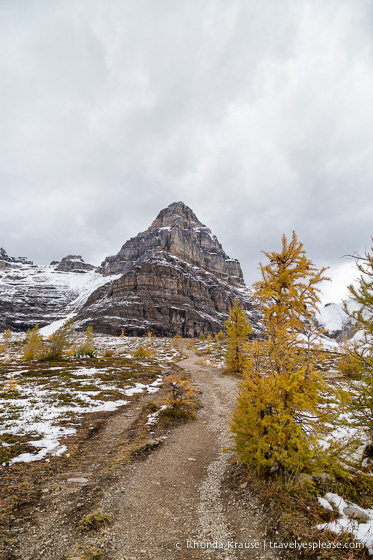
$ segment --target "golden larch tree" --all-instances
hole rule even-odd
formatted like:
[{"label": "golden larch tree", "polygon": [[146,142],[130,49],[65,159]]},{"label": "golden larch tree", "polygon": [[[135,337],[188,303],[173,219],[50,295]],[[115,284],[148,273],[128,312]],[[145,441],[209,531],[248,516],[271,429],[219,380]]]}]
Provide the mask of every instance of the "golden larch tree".
[{"label": "golden larch tree", "polygon": [[252,329],[245,311],[240,304],[238,300],[234,300],[234,303],[229,315],[228,319],[224,325],[227,336],[227,343],[225,355],[227,369],[229,373],[242,374],[245,361],[245,345],[252,330]]},{"label": "golden larch tree", "polygon": [[249,347],[244,372],[244,377],[233,416],[232,427],[237,452],[241,460],[255,468],[260,472],[277,469],[296,470],[307,470],[320,449],[316,440],[322,425],[321,393],[325,386],[318,369],[319,347],[317,339],[319,333],[312,316],[319,302],[319,282],[328,279],[324,276],[325,268],[318,270],[307,257],[302,245],[294,232],[289,244],[284,234],[281,252],[264,252],[269,261],[266,265],[260,264],[262,279],[254,284],[254,296],[261,305],[263,337],[255,340]]}]

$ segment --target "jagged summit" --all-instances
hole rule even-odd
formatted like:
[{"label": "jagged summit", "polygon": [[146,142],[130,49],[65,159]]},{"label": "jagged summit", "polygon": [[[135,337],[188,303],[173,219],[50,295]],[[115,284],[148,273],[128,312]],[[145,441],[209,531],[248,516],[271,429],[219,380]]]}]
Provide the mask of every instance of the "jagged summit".
[{"label": "jagged summit", "polygon": [[152,228],[167,227],[171,227],[185,220],[187,222],[191,224],[195,224],[200,226],[205,227],[198,219],[192,210],[186,205],[182,201],[172,203],[166,208],[160,211],[157,217],[153,222],[151,226]]},{"label": "jagged summit", "polygon": [[228,257],[217,239],[205,225],[201,223],[189,207],[179,200],[161,211],[148,229],[125,243],[117,255],[105,259],[100,268],[104,275],[120,274],[121,276],[92,293],[77,315],[77,322],[82,329],[91,324],[96,331],[117,335],[123,331],[126,335],[143,335],[150,331],[159,336],[170,336],[179,335],[187,337],[197,336],[201,333],[216,333],[222,328],[235,299],[239,300],[251,316],[252,323],[256,323],[255,309],[251,301],[251,291],[245,286],[239,261]]},{"label": "jagged summit", "polygon": [[200,222],[192,210],[180,201],[171,204],[161,211],[148,229],[125,243],[117,255],[106,258],[101,265],[102,274],[108,275],[128,272],[139,266],[146,260],[162,252],[167,252],[193,265],[213,273],[219,277],[229,281],[233,284],[243,285],[243,274],[239,263],[236,259],[232,259],[227,256],[217,238],[212,234],[210,229]]},{"label": "jagged summit", "polygon": [[53,260],[51,264],[57,264],[56,270],[60,271],[69,272],[84,272],[89,270],[93,270],[95,267],[92,265],[84,262],[84,259],[79,255],[68,255],[59,262]]},{"label": "jagged summit", "polygon": [[19,264],[24,264],[33,265],[33,262],[29,260],[25,257],[12,257],[8,255],[4,248],[0,248],[0,268],[4,268],[8,266],[10,266],[14,263]]},{"label": "jagged summit", "polygon": [[9,257],[4,249],[0,249],[0,329],[25,330],[37,324],[44,326],[75,313],[76,328],[93,327],[95,331],[117,335],[123,331],[127,335],[146,335],[148,331],[160,336],[197,336],[201,333],[215,333],[219,331],[227,317],[235,299],[240,301],[249,314],[254,325],[257,321],[255,307],[251,300],[251,291],[245,286],[239,262],[228,257],[217,239],[206,225],[201,223],[189,207],[179,200],[161,211],[148,229],[125,243],[117,255],[106,258],[99,270],[85,262],[80,255],[68,255],[60,261],[54,261],[48,266],[36,266],[26,259]]}]

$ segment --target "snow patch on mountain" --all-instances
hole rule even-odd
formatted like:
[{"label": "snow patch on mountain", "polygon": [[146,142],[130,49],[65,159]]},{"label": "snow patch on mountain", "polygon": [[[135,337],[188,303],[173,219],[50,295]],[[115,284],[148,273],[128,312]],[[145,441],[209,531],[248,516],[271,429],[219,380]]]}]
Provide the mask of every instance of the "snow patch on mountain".
[{"label": "snow patch on mountain", "polygon": [[344,302],[342,301],[338,303],[329,303],[322,307],[316,315],[316,321],[326,332],[325,334],[330,337],[335,338],[339,341],[342,342],[345,337],[350,338],[353,334],[353,326],[354,322],[344,309],[344,304],[345,302],[350,313],[358,308],[357,304],[353,300],[349,299]]},{"label": "snow patch on mountain", "polygon": [[[0,318],[0,329],[24,330],[38,324],[42,327],[61,320],[72,317],[75,313],[85,302],[90,294],[99,287],[108,283],[108,279],[93,270],[74,272],[63,272],[58,270],[56,265],[39,266],[14,260],[10,266],[0,270],[0,303],[2,311]],[[109,282],[119,277],[120,275],[110,277]]]}]

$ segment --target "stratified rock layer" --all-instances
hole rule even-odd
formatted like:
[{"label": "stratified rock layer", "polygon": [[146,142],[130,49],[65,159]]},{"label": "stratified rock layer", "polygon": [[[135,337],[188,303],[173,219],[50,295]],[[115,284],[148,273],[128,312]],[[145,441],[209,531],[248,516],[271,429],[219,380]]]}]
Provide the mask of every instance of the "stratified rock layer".
[{"label": "stratified rock layer", "polygon": [[[19,259],[9,257],[7,261],[0,261],[0,331],[9,328],[14,331],[23,331],[33,327],[37,324],[41,327],[48,325],[53,322],[64,318],[79,309],[86,300],[89,294],[99,286],[108,280],[93,271],[80,271],[64,272],[56,270],[56,266],[36,266],[23,258]],[[1,266],[1,262],[5,262],[7,266]]]},{"label": "stratified rock layer", "polygon": [[0,269],[9,268],[10,268],[15,264],[24,264],[33,265],[33,262],[28,260],[26,257],[13,257],[9,256],[5,250],[6,249],[0,248]]},{"label": "stratified rock layer", "polygon": [[254,306],[249,303],[251,292],[245,287],[234,286],[207,271],[190,264],[166,252],[160,252],[113,282],[110,287],[102,286],[91,295],[79,313],[77,319],[83,329],[90,324],[97,331],[117,335],[123,330],[126,335],[138,336],[145,335],[149,331],[158,336],[173,336],[194,337],[202,333],[215,333],[221,330],[236,297],[248,311],[254,324],[258,321]]},{"label": "stratified rock layer", "polygon": [[187,262],[210,272],[232,284],[243,285],[243,274],[239,263],[236,259],[232,259],[227,256],[217,239],[206,226],[199,221],[191,209],[181,202],[176,202],[161,211],[150,227],[146,231],[127,241],[117,255],[106,258],[101,267],[103,274],[108,275],[128,272],[146,260],[162,251],[167,252]]},{"label": "stratified rock layer", "polygon": [[92,270],[96,267],[92,265],[84,262],[83,258],[79,255],[80,256],[74,255],[68,255],[61,260],[58,264],[56,270],[66,272],[74,272]]},{"label": "stratified rock layer", "polygon": [[178,335],[189,337],[218,332],[223,326],[235,299],[239,300],[251,316],[252,322],[256,324],[256,315],[254,307],[250,301],[251,291],[245,286],[239,261],[228,257],[217,239],[206,226],[200,222],[190,208],[181,202],[176,202],[162,210],[149,228],[124,244],[116,256],[108,257],[97,272],[79,256],[69,255],[60,262],[55,261],[48,267],[36,267],[24,259],[17,261],[0,252],[5,270],[0,271],[0,328],[24,330],[37,324],[43,326],[67,316],[76,315],[75,319],[78,329],[92,324],[95,331],[117,335],[123,330],[126,335],[146,335],[149,330],[159,336],[171,336]]}]

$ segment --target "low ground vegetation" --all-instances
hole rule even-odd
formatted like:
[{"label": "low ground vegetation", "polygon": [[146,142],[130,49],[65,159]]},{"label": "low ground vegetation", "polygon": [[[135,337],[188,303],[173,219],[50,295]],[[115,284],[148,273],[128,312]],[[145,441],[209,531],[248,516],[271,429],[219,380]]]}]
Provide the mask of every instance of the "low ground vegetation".
[{"label": "low ground vegetation", "polygon": [[[90,356],[93,336],[90,331],[78,339],[75,334],[70,339],[70,346],[89,349],[89,353],[66,352],[59,360],[25,359],[25,347],[42,337],[36,328],[26,334],[26,340],[22,342],[22,335],[14,335],[14,340],[8,343],[8,352],[0,362],[0,405],[2,409],[0,415],[0,467],[12,463],[45,460],[50,456],[66,453],[65,439],[75,434],[84,415],[114,410],[129,403],[144,393],[158,392],[169,364],[180,355],[170,340],[163,339],[157,341],[158,348],[157,355],[152,351],[144,355],[140,350],[144,339],[95,336],[95,355]],[[53,342],[54,356],[56,346]]]},{"label": "low ground vegetation", "polygon": [[[275,473],[270,476],[258,476],[257,472],[240,463],[236,463],[231,466],[229,474],[230,487],[241,494],[243,501],[250,501],[250,496],[255,495],[263,505],[268,516],[269,531],[268,539],[273,541],[287,543],[292,542],[307,543],[307,547],[302,550],[292,551],[291,557],[307,560],[368,560],[371,556],[365,546],[355,540],[353,535],[347,531],[337,534],[331,531],[320,531],[317,526],[328,523],[337,522],[340,516],[338,509],[333,505],[330,510],[322,507],[318,499],[329,493],[336,493],[357,504],[364,508],[370,507],[373,488],[372,478],[368,477],[345,478],[341,477],[331,478],[327,476],[318,476],[314,478],[306,478],[298,474]],[[369,533],[369,525],[364,531]],[[351,520],[350,527],[355,523]]]},{"label": "low ground vegetation", "polygon": [[[251,327],[244,312],[236,301],[223,331],[214,336],[203,335],[193,342],[203,364],[216,366],[240,379],[240,389],[232,421],[234,449],[238,459],[235,475],[240,486],[258,495],[277,519],[276,528],[286,537],[311,542],[321,539],[339,544],[331,550],[302,551],[303,558],[342,559],[369,558],[367,549],[342,548],[353,541],[362,524],[353,519],[339,535],[341,512],[330,497],[328,508],[324,497],[337,496],[367,512],[373,507],[373,259],[369,253],[357,261],[362,275],[357,288],[351,288],[351,295],[361,307],[353,316],[361,335],[337,351],[329,352],[321,345],[321,333],[314,324],[312,312],[318,302],[318,285],[324,277],[325,270],[316,270],[294,234],[290,242],[284,237],[281,252],[266,253],[269,264],[261,265],[262,280],[256,284],[255,296],[262,304],[263,338],[250,341]],[[46,341],[37,328],[28,331],[25,342],[18,336],[5,332],[0,350],[0,403],[3,404],[0,461],[4,469],[20,460],[54,460],[67,456],[67,443],[85,415],[124,406],[144,392],[155,393],[154,399],[143,405],[139,421],[119,460],[124,461],[148,452],[170,426],[194,418],[199,405],[198,396],[186,376],[175,365],[170,376],[169,364],[180,355],[178,340],[155,339],[151,333],[140,339],[97,337],[88,329],[84,336],[76,339],[68,322]],[[11,506],[4,504],[7,513],[36,498],[33,484],[20,479],[18,486],[13,486]],[[47,422],[44,412],[53,412],[52,437],[47,438],[34,427]],[[94,511],[80,520],[86,531],[94,526],[101,512]],[[31,422],[27,425],[22,412],[32,409]],[[373,526],[369,520],[367,531]]]},{"label": "low ground vegetation", "polygon": [[201,356],[201,364],[218,368],[219,369],[226,370],[226,339],[222,333],[220,334],[217,341],[217,339],[208,340],[204,339],[203,341],[197,339],[194,343],[194,349],[199,356]]},{"label": "low ground vegetation", "polygon": [[83,517],[80,521],[77,529],[81,532],[97,531],[106,527],[111,524],[112,520],[111,516],[99,509]]},{"label": "low ground vegetation", "polygon": [[172,418],[189,420],[195,418],[196,413],[199,403],[196,392],[189,380],[177,375],[172,375],[165,379],[164,387],[167,392],[167,396],[164,401],[161,416],[168,416]]},{"label": "low ground vegetation", "polygon": [[79,344],[75,350],[74,354],[79,357],[89,357],[93,358],[95,355],[95,348],[93,330],[92,326],[88,326],[86,330],[84,340]]},{"label": "low ground vegetation", "polygon": [[[103,428],[108,414],[116,406],[136,406],[137,399],[144,394],[153,399],[143,405],[134,424],[113,446],[109,462],[103,461],[101,477],[103,481],[129,462],[148,454],[153,448],[162,443],[163,434],[172,427],[194,417],[198,404],[185,372],[174,363],[181,355],[170,339],[151,339],[150,343],[157,349],[156,357],[133,357],[137,349],[144,344],[144,338],[111,337],[95,336],[96,358],[78,357],[74,354],[60,362],[25,361],[22,356],[24,343],[20,335],[16,335],[10,349],[12,362],[0,361],[1,378],[9,380],[10,371],[17,381],[19,390],[14,389],[13,394],[1,394],[0,398],[7,398],[8,416],[3,418],[5,428],[1,437],[0,450],[4,453],[0,467],[3,484],[0,494],[0,551],[14,536],[6,530],[13,520],[27,505],[36,504],[41,496],[42,489],[48,486],[48,480],[60,471],[74,469],[74,465],[79,463],[82,446],[89,445],[90,436]],[[54,434],[59,440],[59,448],[45,449],[45,454],[36,461],[34,442],[39,443],[45,438],[32,427],[22,424],[22,409],[29,409],[28,397],[32,399],[31,408],[39,410],[35,416],[39,428],[42,423],[58,431]],[[92,509],[82,518],[75,521],[76,529],[83,529],[82,538],[85,542],[99,517],[99,512],[94,506],[100,498],[99,488],[92,496]],[[95,547],[83,545],[77,556],[84,558],[103,558]],[[61,415],[54,417],[53,424],[47,425],[47,418],[43,418],[43,413],[49,414],[53,406],[54,413],[60,410]],[[171,410],[171,414],[161,415],[168,406]],[[175,380],[178,390],[173,394],[172,388]],[[74,432],[70,435],[63,430],[72,428]],[[111,350],[109,357],[105,356],[107,350]]]}]

